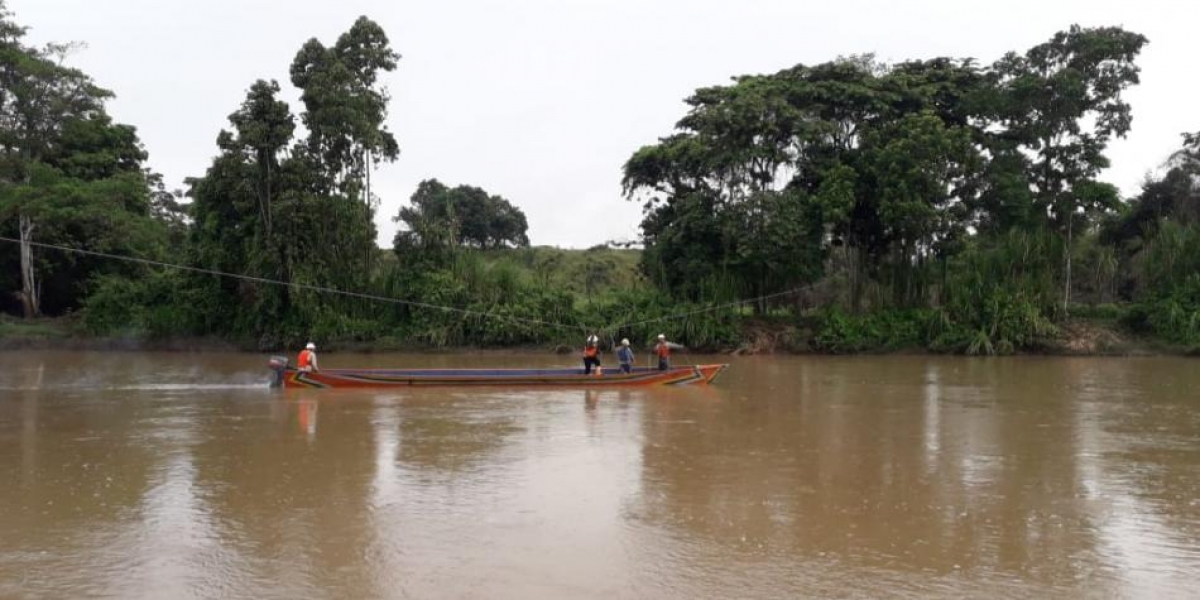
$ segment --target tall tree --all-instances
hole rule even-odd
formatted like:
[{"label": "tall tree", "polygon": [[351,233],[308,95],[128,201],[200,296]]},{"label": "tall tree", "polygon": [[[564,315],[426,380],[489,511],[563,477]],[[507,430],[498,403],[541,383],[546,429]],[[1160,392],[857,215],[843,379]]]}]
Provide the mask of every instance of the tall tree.
[{"label": "tall tree", "polygon": [[222,139],[224,149],[241,154],[256,170],[255,193],[266,237],[270,238],[272,234],[272,183],[279,169],[280,153],[284,151],[291,142],[295,127],[294,119],[286,102],[276,98],[280,91],[278,82],[258,80],[251,86],[243,105],[228,118],[235,130],[234,134]]},{"label": "tall tree", "polygon": [[[297,140],[295,121],[275,81],[258,80],[250,87],[242,104],[229,116],[230,130],[218,134],[219,153],[203,177],[190,180],[194,221],[191,236],[193,260],[204,267],[292,283],[364,290],[369,281],[375,253],[374,199],[369,186],[370,168],[380,160],[394,160],[399,150],[386,125],[388,94],[378,81],[380,73],[395,69],[397,59],[381,27],[362,17],[329,49],[314,39],[304,44],[291,65],[291,80],[300,90],[305,109],[300,116],[308,135]],[[242,305],[253,310],[236,310],[237,320],[210,320],[211,327],[237,334],[257,334],[266,347],[301,336],[316,323],[348,319],[358,306],[288,287],[271,287],[203,278],[192,285],[213,291],[214,304],[208,312],[214,316]]]},{"label": "tall tree", "polygon": [[297,54],[291,66],[291,82],[302,91],[301,100],[305,106],[302,121],[310,133],[307,143],[309,151],[322,167],[330,187],[375,207],[369,189],[370,168],[380,161],[393,161],[399,156],[399,148],[394,136],[385,125],[390,94],[378,81],[381,73],[394,71],[400,56],[392,50],[387,36],[379,25],[366,17],[360,17],[348,31],[341,35],[333,47],[325,47],[317,38],[310,39]]},{"label": "tall tree", "polygon": [[1075,25],[1021,55],[1012,52],[992,66],[999,89],[998,120],[1006,138],[1018,143],[1032,159],[1027,171],[1036,213],[1044,216],[1065,239],[1062,309],[1067,310],[1070,300],[1073,240],[1078,227],[1085,226],[1090,216],[1114,206],[1119,199],[1114,187],[1096,181],[1097,175],[1110,164],[1104,153],[1111,138],[1125,136],[1132,123],[1131,106],[1123,99],[1123,91],[1139,82],[1139,68],[1134,61],[1147,41],[1146,37],[1117,27],[1085,28]]},{"label": "tall tree", "polygon": [[858,205],[867,206],[878,218],[883,246],[891,252],[894,275],[892,282],[897,303],[907,305],[923,299],[923,288],[912,279],[927,260],[937,255],[945,255],[953,244],[966,235],[967,221],[961,196],[963,187],[971,185],[982,160],[967,128],[949,125],[931,111],[922,111],[899,119],[882,127],[874,128],[865,133],[858,165],[862,190]]},{"label": "tall tree", "polygon": [[67,310],[75,305],[94,264],[60,256],[39,258],[33,242],[62,243],[111,250],[131,247],[150,233],[149,191],[141,163],[147,158],[133,127],[113,123],[104,111],[104,103],[113,94],[97,86],[87,74],[64,64],[74,45],[53,43],[41,48],[27,46],[23,41],[25,29],[15,24],[4,3],[0,1],[0,219],[15,218],[20,242],[21,304],[27,317],[42,313],[48,274],[56,277],[50,284],[56,310]]},{"label": "tall tree", "polygon": [[[318,194],[327,196],[336,191],[344,198],[362,203],[364,211],[345,206],[337,210],[346,214],[359,213],[366,231],[375,236],[374,218],[377,202],[371,191],[370,178],[372,169],[382,161],[392,162],[399,156],[399,146],[386,125],[389,92],[379,81],[380,74],[395,70],[400,56],[391,47],[387,35],[378,24],[364,16],[359,18],[348,31],[341,35],[332,47],[326,47],[317,39],[310,39],[297,54],[291,66],[291,81],[301,92],[301,99],[306,108],[300,117],[310,134],[305,144],[308,155],[320,176]],[[361,258],[369,269],[376,249],[372,245],[363,251]]]},{"label": "tall tree", "polygon": [[[320,187],[302,146],[295,152],[288,152],[296,126],[288,105],[277,97],[280,91],[277,82],[260,80],[252,84],[239,108],[228,116],[231,130],[221,130],[216,139],[221,152],[202,178],[190,179],[191,213],[195,220],[190,237],[193,260],[206,268],[290,282],[296,277],[296,259],[305,255],[300,248],[322,231],[310,214],[316,205],[314,188]],[[239,311],[252,316],[223,324],[240,333],[272,328],[290,312],[291,294],[288,287],[270,288],[222,279],[217,301],[234,306],[239,304],[253,306],[252,311]],[[307,270],[319,272],[324,268],[320,255],[303,262]]]}]

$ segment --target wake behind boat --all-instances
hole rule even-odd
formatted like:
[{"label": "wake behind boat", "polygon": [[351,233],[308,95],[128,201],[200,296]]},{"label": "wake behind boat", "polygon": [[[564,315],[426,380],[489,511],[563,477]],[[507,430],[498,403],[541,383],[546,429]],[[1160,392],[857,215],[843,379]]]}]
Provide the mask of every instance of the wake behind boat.
[{"label": "wake behind boat", "polygon": [[291,367],[283,357],[274,357],[269,364],[273,372],[272,387],[297,388],[369,388],[423,386],[495,386],[518,387],[570,387],[680,385],[698,383],[709,384],[726,368],[727,364],[697,365],[682,365],[663,370],[645,367],[634,368],[630,374],[615,370],[589,375],[577,368],[539,369],[324,369],[314,372],[307,372]]}]

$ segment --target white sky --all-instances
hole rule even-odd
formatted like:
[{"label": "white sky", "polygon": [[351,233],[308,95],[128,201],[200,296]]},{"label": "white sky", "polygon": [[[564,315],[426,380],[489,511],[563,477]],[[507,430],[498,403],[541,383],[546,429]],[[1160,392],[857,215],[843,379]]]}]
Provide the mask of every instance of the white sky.
[{"label": "white sky", "polygon": [[878,1],[520,0],[8,0],[18,22],[31,28],[30,41],[84,41],[88,46],[72,62],[119,96],[109,107],[116,120],[136,126],[150,154],[150,163],[175,188],[188,176],[201,175],[216,152],[215,138],[254,80],[275,78],[285,87],[297,115],[302,109],[287,77],[295,51],[311,36],[329,45],[362,14],[382,24],[403,60],[386,81],[393,95],[389,124],[401,144],[401,159],[377,172],[372,183],[383,202],[377,219],[382,247],[390,247],[395,227],[391,220],[422,179],[435,177],[448,184],[472,184],[507,198],[527,213],[532,243],[576,247],[637,237],[641,206],[621,198],[620,167],[635,149],[669,133],[684,111],[682,100],[697,87],[726,83],[732,75],[772,72],[799,63],[815,64],[843,55],[873,52],[886,61],[948,56],[977,58],[986,65],[1009,50],[1022,51],[1070,25],[1121,25],[1151,38],[1141,57],[1142,84],[1127,95],[1134,108],[1133,132],[1110,148],[1113,166],[1105,177],[1128,194],[1180,144],[1179,133],[1200,130],[1195,61],[1200,55],[1200,37],[1190,31],[1200,19],[1200,5],[1184,0],[940,0]]}]

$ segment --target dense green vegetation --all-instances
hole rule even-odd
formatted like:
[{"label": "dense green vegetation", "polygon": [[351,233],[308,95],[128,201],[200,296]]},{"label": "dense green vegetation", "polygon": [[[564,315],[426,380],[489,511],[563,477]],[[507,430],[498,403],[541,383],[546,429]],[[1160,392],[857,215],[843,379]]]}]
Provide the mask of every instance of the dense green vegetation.
[{"label": "dense green vegetation", "polygon": [[[21,303],[4,305],[5,311],[31,317],[77,314],[76,326],[89,334],[150,337],[215,336],[266,349],[294,346],[312,338],[329,345],[366,343],[387,346],[510,345],[570,341],[626,315],[641,320],[676,309],[671,300],[646,286],[636,267],[638,251],[595,248],[583,252],[529,247],[526,216],[510,201],[470,185],[447,186],[432,178],[424,182],[395,219],[404,225],[391,250],[377,249],[373,220],[379,201],[369,182],[372,169],[397,157],[400,146],[385,125],[389,98],[379,76],[396,68],[398,59],[381,27],[362,17],[330,47],[312,39],[299,50],[288,72],[304,107],[298,117],[281,98],[281,84],[265,79],[251,83],[244,101],[229,116],[229,127],[216,135],[218,154],[203,176],[188,180],[187,202],[163,190],[159,178],[142,167],[147,156],[132,127],[111,123],[102,110],[111,94],[95,86],[85,74],[58,66],[61,48],[37,49],[23,44],[23,30],[4,12],[2,69],[6,84],[3,100],[5,170],[0,198],[5,236],[29,243],[0,246],[4,288],[20,290]],[[62,252],[39,243],[181,264],[191,270],[166,269]],[[733,341],[727,318],[695,329],[694,340]],[[609,334],[637,335],[648,341],[656,332],[649,323]],[[79,99],[65,97],[78,89],[87,92]]]},{"label": "dense green vegetation", "polygon": [[805,287],[808,292],[757,304],[758,312],[785,305],[796,315],[817,309],[815,348],[836,353],[904,347],[987,354],[1039,349],[1053,340],[1076,302],[1137,302],[1127,324],[1183,344],[1200,344],[1190,322],[1200,323],[1189,281],[1197,276],[1191,246],[1197,168],[1196,137],[1191,135],[1165,179],[1149,182],[1141,195],[1123,202],[1114,186],[1098,180],[1109,141],[1131,130],[1131,110],[1122,93],[1139,82],[1136,58],[1147,39],[1120,28],[1071,28],[1022,54],[1010,53],[989,66],[951,57],[884,65],[867,56],[793,67],[774,74],[738,77],[732,85],[696,90],[675,133],[635,152],[624,167],[628,195],[646,204],[644,270],[663,289],[679,298],[754,297]]},{"label": "dense green vegetation", "polygon": [[[113,95],[80,71],[62,65],[72,46],[56,44],[37,49],[22,45],[24,29],[11,22],[0,1],[0,235],[21,240],[71,244],[103,251],[161,258],[179,223],[173,196],[163,192],[159,178],[144,167],[146,156],[133,127],[116,123],[104,112],[104,102]],[[97,277],[136,275],[128,265],[84,257],[34,253],[30,245],[6,245],[0,253],[0,307],[34,318],[43,312],[54,314],[77,308]]]},{"label": "dense green vegetation", "polygon": [[[133,127],[113,122],[103,107],[112,94],[63,62],[69,46],[31,47],[0,0],[0,235],[20,242],[0,244],[0,310],[29,318],[69,315],[88,334],[156,338],[211,336],[262,349],[294,348],[305,341],[380,347],[504,346],[577,343],[588,332],[645,343],[662,330],[691,347],[764,349],[752,339],[763,331],[786,332],[777,347],[832,352],[924,349],[977,355],[1046,349],[1076,320],[1099,322],[1184,347],[1200,346],[1200,135],[1189,135],[1162,174],[1131,199],[1099,179],[1108,143],[1133,127],[1124,92],[1138,82],[1137,57],[1147,39],[1119,28],[1070,28],[1043,44],[984,65],[968,59],[942,58],[885,64],[865,55],[736,78],[729,85],[697,89],[674,133],[634,152],[623,168],[626,194],[644,205],[643,250],[530,248],[527,220],[516,202],[471,185],[427,179],[394,218],[402,227],[389,250],[377,248],[374,218],[380,202],[370,174],[398,157],[400,144],[386,126],[390,97],[380,79],[400,62],[383,29],[364,16],[329,46],[314,39],[301,46],[287,72],[303,106],[295,115],[274,79],[254,81],[216,138],[216,158],[183,192],[167,193]],[[186,265],[180,270],[63,252],[39,243]],[[21,329],[9,320],[0,335]]]}]

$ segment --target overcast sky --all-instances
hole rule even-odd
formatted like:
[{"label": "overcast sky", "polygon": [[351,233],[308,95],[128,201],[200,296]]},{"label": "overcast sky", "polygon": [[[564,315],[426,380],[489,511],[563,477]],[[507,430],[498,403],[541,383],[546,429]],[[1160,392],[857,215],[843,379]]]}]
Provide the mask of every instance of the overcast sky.
[{"label": "overcast sky", "polygon": [[507,198],[527,213],[532,243],[576,247],[637,237],[641,209],[621,197],[620,167],[635,149],[669,133],[683,112],[682,100],[697,87],[726,83],[733,75],[772,72],[800,63],[817,63],[845,55],[873,52],[884,61],[950,56],[976,58],[988,64],[1009,50],[1024,50],[1072,24],[1122,26],[1150,37],[1141,58],[1142,84],[1127,95],[1135,110],[1132,134],[1109,149],[1113,165],[1105,177],[1128,194],[1180,144],[1180,132],[1200,130],[1196,61],[1200,54],[1200,37],[1192,33],[1200,12],[1187,0],[908,0],[753,0],[717,2],[692,0],[506,0],[7,0],[18,22],[31,28],[30,41],[81,41],[88,45],[71,60],[118,96],[109,107],[115,119],[136,126],[150,154],[150,165],[178,187],[186,176],[202,175],[214,153],[216,135],[256,78],[279,79],[298,114],[302,108],[287,76],[292,57],[307,38],[316,37],[329,45],[362,14],[380,22],[403,59],[385,81],[393,95],[389,125],[403,149],[399,160],[378,170],[372,182],[383,203],[377,219],[381,245],[390,246],[395,227],[391,220],[422,179],[435,177],[447,184],[472,184]]}]

